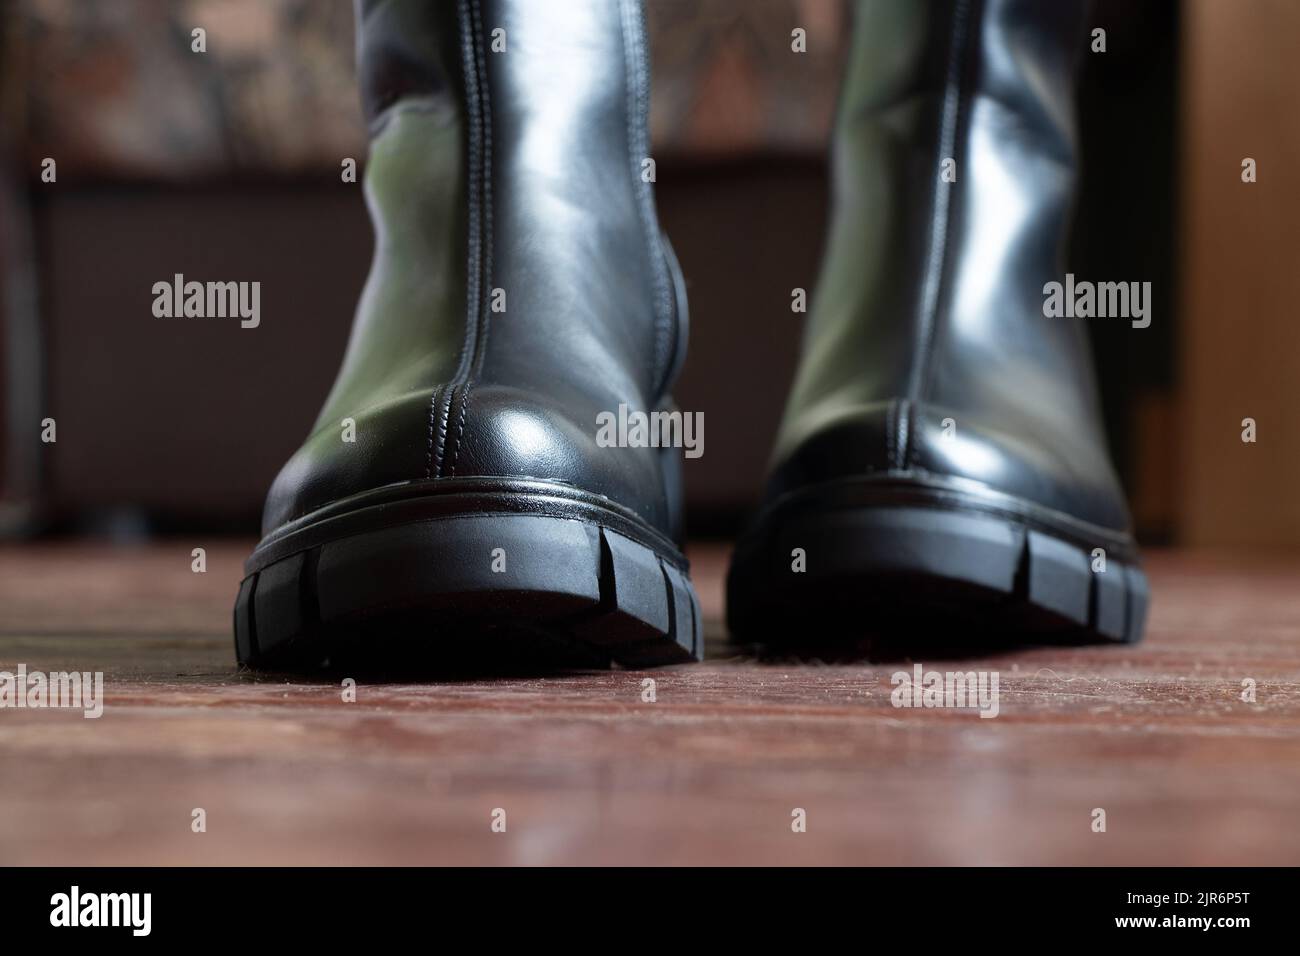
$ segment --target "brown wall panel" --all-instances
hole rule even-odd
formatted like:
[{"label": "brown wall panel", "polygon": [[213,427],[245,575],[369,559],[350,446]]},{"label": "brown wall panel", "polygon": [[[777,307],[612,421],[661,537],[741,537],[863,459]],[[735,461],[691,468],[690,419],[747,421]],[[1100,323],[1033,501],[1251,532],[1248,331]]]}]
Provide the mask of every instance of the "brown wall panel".
[{"label": "brown wall panel", "polygon": [[[1253,0],[1228,4],[1219,0],[1192,0],[1185,6],[1184,53],[1182,292],[1184,318],[1181,427],[1184,431],[1182,537],[1191,544],[1300,545],[1300,249],[1300,5],[1291,0]],[[1258,442],[1243,444],[1241,421],[1250,416],[1258,423]],[[1242,183],[1242,160],[1248,156],[1258,163],[1258,182]]]}]

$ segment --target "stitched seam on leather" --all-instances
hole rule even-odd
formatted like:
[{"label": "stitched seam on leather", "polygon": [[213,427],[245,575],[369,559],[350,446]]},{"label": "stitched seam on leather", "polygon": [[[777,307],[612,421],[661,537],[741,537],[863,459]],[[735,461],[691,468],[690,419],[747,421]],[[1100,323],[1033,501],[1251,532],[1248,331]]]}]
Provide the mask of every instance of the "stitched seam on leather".
[{"label": "stitched seam on leather", "polygon": [[468,385],[462,390],[460,408],[454,435],[454,444],[446,456],[447,466],[446,475],[451,476],[455,475],[455,463],[464,429],[469,401],[469,389]]},{"label": "stitched seam on leather", "polygon": [[430,401],[430,431],[432,436],[434,423],[437,419],[437,443],[430,442],[424,478],[442,477],[448,420],[457,385],[465,377],[471,350],[479,299],[480,210],[478,197],[481,168],[479,153],[481,133],[478,105],[478,79],[474,55],[475,35],[466,0],[460,0],[457,12],[457,23],[461,38],[461,67],[465,85],[466,123],[466,204],[467,208],[466,239],[467,244],[465,328],[455,373],[449,383],[436,387]]},{"label": "stitched seam on leather", "polygon": [[908,467],[912,453],[912,436],[915,430],[913,426],[913,417],[915,413],[915,408],[912,402],[905,400],[900,403],[898,415],[898,459],[904,469]]},{"label": "stitched seam on leather", "polygon": [[[473,4],[468,0],[461,0],[464,39],[462,44],[463,68],[467,82],[467,102],[471,117],[472,138],[470,156],[471,173],[469,195],[473,226],[473,247],[471,255],[466,314],[466,335],[457,369],[456,383],[464,381],[470,373],[473,351],[477,343],[478,322],[484,293],[482,282],[483,234],[486,219],[482,199],[483,184],[489,174],[483,148],[485,126],[481,105],[481,86],[483,81],[479,71],[477,19],[473,15]],[[448,398],[449,413],[451,398]]]},{"label": "stitched seam on leather", "polygon": [[[952,193],[958,183],[944,183],[935,172],[929,241],[919,314],[921,329],[908,394],[913,402],[922,402],[927,395],[946,277],[952,219]],[[955,158],[964,95],[963,84],[972,4],[978,0],[958,0],[953,16],[947,60],[936,167],[946,158]],[[900,416],[899,446],[905,449],[903,460],[905,466],[911,463],[913,448],[908,445],[904,421],[913,414],[909,405],[907,416]]]},{"label": "stitched seam on leather", "polygon": [[[481,195],[481,210],[482,220],[480,232],[481,248],[480,267],[481,295],[475,317],[474,354],[472,363],[460,392],[461,405],[450,451],[446,456],[444,471],[445,475],[454,475],[457,457],[464,431],[472,386],[479,376],[484,362],[489,331],[489,298],[491,289],[493,242],[491,165],[492,149],[490,95],[487,71],[481,41],[474,44],[476,70],[478,75],[479,113],[481,128],[480,146],[482,162]],[[483,37],[479,0],[471,0],[474,33],[477,39]]]},{"label": "stitched seam on leather", "polygon": [[439,385],[434,388],[430,401],[430,410],[428,426],[425,479],[431,478],[435,439],[435,425],[436,411],[443,386]]},{"label": "stitched seam on leather", "polygon": [[456,394],[456,387],[454,385],[445,387],[440,390],[439,402],[437,455],[434,472],[430,477],[442,477],[446,454],[446,446],[450,408]]},{"label": "stitched seam on leather", "polygon": [[650,260],[655,314],[655,380],[650,386],[659,389],[670,365],[669,337],[673,334],[674,309],[671,282],[656,220],[651,186],[641,178],[641,163],[649,153],[645,127],[649,111],[648,74],[643,29],[639,22],[640,10],[629,0],[621,0],[619,5],[623,40],[626,90],[626,128],[629,164],[638,215]]},{"label": "stitched seam on leather", "polygon": [[[484,133],[483,138],[484,175],[482,186],[483,227],[482,232],[482,277],[485,291],[490,289],[493,269],[494,239],[491,168],[492,158],[492,138],[490,93],[484,56],[480,44],[478,48],[478,61],[482,80],[480,92]],[[485,300],[480,306],[479,334],[476,338],[476,359],[471,375],[473,380],[478,378],[485,360],[487,345],[490,333],[490,310]],[[478,4],[475,0],[476,22],[478,18]],[[468,390],[465,396],[465,407],[469,401]],[[478,30],[482,36],[481,23]]]},{"label": "stitched seam on leather", "polygon": [[894,440],[896,436],[895,416],[898,404],[897,400],[892,400],[887,404],[885,428],[886,460],[887,469],[893,469],[896,460],[895,453],[895,444]]}]

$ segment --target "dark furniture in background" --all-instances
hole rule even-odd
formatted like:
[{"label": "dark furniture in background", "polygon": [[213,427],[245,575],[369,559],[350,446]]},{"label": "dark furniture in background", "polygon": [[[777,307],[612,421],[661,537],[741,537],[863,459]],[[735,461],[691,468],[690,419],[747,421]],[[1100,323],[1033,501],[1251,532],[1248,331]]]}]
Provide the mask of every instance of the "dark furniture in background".
[{"label": "dark furniture in background", "polygon": [[[203,63],[218,94],[211,107],[227,126],[212,133],[216,147],[167,150],[167,127],[140,121],[145,144],[131,166],[101,141],[74,140],[58,109],[86,111],[75,84],[31,91],[29,113],[10,135],[16,203],[3,211],[31,219],[0,234],[34,235],[35,301],[7,297],[4,356],[39,354],[39,367],[0,380],[8,450],[0,501],[24,506],[26,528],[102,527],[124,533],[197,527],[253,533],[266,487],[311,425],[334,375],[369,262],[371,237],[359,185],[339,181],[337,153],[365,156],[361,131],[349,142],[345,117],[356,112],[348,76],[337,75],[350,60],[350,21],[300,3],[301,12],[235,56]],[[731,534],[757,495],[798,347],[802,317],[790,311],[791,288],[814,287],[825,224],[827,182],[822,143],[833,106],[845,10],[834,0],[812,5],[821,19],[805,59],[790,54],[785,38],[801,7],[789,2],[684,4],[650,3],[656,66],[656,149],[658,209],[687,275],[692,311],[691,352],[676,396],[683,408],[705,412],[705,455],[685,464],[691,530],[698,534]],[[1108,53],[1085,56],[1081,104],[1086,171],[1071,266],[1077,274],[1153,280],[1159,320],[1137,337],[1116,326],[1094,330],[1112,439],[1129,488],[1161,481],[1132,450],[1149,444],[1140,407],[1170,402],[1173,384],[1173,225],[1177,6],[1165,0],[1132,5],[1106,0],[1095,16],[1108,30]],[[234,320],[154,318],[151,287],[177,273],[193,279],[262,282],[262,325],[246,331]],[[274,46],[315,51],[287,86],[302,101],[330,106],[313,152],[283,148],[256,92],[284,82],[284,67],[264,52]],[[156,23],[144,41],[115,21],[126,70],[145,53],[130,44],[170,42],[175,59],[139,72],[167,77],[187,68],[185,23]],[[9,27],[32,35],[32,49],[70,56],[75,44],[51,41],[45,2],[29,0]],[[1172,519],[1157,488],[1137,517],[1148,538],[1168,535]],[[57,187],[39,181],[41,155],[66,150]],[[29,455],[44,416],[56,418],[59,441]],[[35,82],[51,68],[29,64],[6,82]],[[127,89],[142,104],[179,92]],[[43,330],[35,343],[26,331],[33,308]],[[215,49],[239,32],[209,32]],[[15,261],[3,244],[12,292]],[[158,9],[132,4],[157,21]]]}]

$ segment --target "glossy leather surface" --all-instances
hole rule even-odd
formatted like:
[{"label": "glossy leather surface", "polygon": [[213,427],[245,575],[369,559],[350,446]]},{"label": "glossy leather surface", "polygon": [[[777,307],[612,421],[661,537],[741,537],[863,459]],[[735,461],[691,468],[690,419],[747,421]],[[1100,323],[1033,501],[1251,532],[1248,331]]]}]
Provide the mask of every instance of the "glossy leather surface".
[{"label": "glossy leather surface", "polygon": [[[502,0],[427,3],[416,0],[369,0],[358,4],[359,74],[373,138],[365,189],[376,232],[376,253],[340,374],[310,437],[276,479],[264,515],[264,533],[333,501],[386,485],[425,481],[433,494],[441,478],[528,477],[568,483],[630,507],[653,527],[671,536],[677,531],[680,498],[666,453],[654,448],[597,447],[597,414],[626,406],[650,412],[663,405],[685,348],[684,295],[656,222],[651,186],[640,179],[647,139],[648,68],[639,3],[628,0],[567,0],[563,5]],[[341,442],[341,420],[356,420],[356,443]]]},{"label": "glossy leather surface", "polygon": [[[1089,39],[1081,2],[1009,0],[947,4],[884,0],[858,4],[850,64],[841,95],[833,155],[834,206],[827,248],[807,327],[804,350],[775,450],[770,495],[857,475],[937,475],[967,479],[1108,529],[1127,530],[1128,513],[1106,449],[1083,321],[1043,316],[1043,283],[1063,279],[1062,249],[1077,165],[1072,72]],[[941,181],[942,160],[955,159],[956,182]]]}]

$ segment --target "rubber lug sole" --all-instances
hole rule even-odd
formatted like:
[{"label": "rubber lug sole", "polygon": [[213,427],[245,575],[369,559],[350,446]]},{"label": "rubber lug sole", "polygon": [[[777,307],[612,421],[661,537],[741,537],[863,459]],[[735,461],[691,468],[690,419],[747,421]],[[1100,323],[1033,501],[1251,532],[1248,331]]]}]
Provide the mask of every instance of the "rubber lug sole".
[{"label": "rubber lug sole", "polygon": [[1029,643],[1137,642],[1144,630],[1149,594],[1145,575],[1131,554],[1106,554],[1104,566],[1085,543],[1067,539],[1004,516],[949,508],[891,504],[887,506],[805,507],[767,515],[736,550],[728,580],[728,625],[734,640],[794,651],[873,645],[890,651]]},{"label": "rubber lug sole", "polygon": [[380,671],[388,667],[457,671],[525,671],[608,666],[645,667],[699,660],[704,648],[699,604],[683,566],[624,534],[587,521],[544,514],[502,513],[441,516],[353,534],[285,555],[247,575],[240,585],[234,613],[236,653],[240,663],[257,669],[296,670],[342,665]]}]

